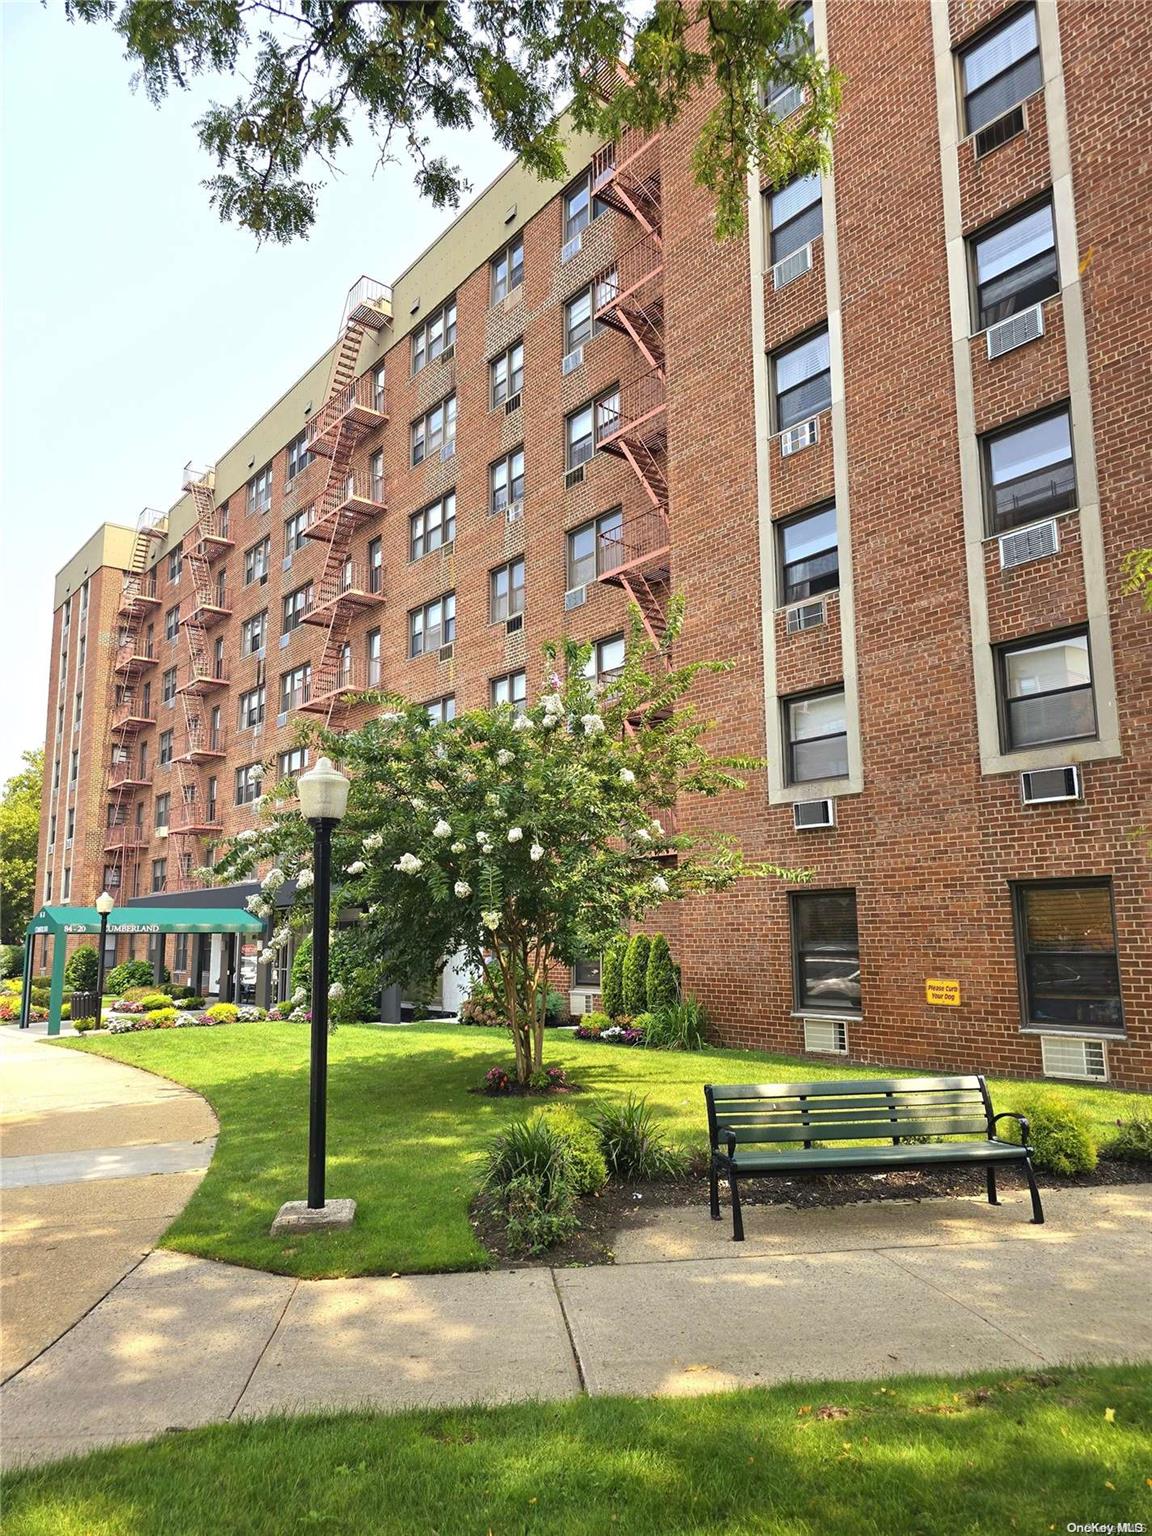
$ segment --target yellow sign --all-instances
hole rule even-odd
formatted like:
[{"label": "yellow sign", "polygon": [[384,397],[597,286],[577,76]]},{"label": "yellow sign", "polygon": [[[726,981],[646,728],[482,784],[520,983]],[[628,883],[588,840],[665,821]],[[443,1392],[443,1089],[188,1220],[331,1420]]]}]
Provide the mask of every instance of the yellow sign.
[{"label": "yellow sign", "polygon": [[925,983],[925,995],[927,1003],[938,1006],[959,1006],[961,1001],[959,980],[951,979],[927,979]]}]

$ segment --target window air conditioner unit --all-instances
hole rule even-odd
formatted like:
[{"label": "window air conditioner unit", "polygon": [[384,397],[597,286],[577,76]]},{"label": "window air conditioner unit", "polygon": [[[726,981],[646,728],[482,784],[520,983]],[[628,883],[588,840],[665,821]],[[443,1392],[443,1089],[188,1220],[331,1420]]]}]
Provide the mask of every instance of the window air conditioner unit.
[{"label": "window air conditioner unit", "polygon": [[284,650],[290,642],[292,632],[288,631],[281,634],[278,641],[279,649]]},{"label": "window air conditioner unit", "polygon": [[769,104],[772,116],[778,122],[783,120],[799,109],[803,105],[804,99],[803,87],[798,84],[794,84],[781,91]]},{"label": "window air conditioner unit", "polygon": [[987,357],[992,360],[1044,335],[1043,305],[1039,303],[989,327],[986,331]]},{"label": "window air conditioner unit", "polygon": [[976,158],[980,158],[1022,133],[1028,125],[1023,104],[1018,104],[981,129],[974,135],[974,150]]},{"label": "window air conditioner unit", "polygon": [[[259,579],[259,584],[263,586],[267,584],[268,580],[268,573],[264,572]],[[218,606],[222,606],[222,604],[218,604]]]},{"label": "window air conditioner unit", "polygon": [[1001,536],[999,540],[1000,564],[1002,570],[1012,568],[1052,555],[1059,551],[1059,536],[1058,525],[1055,520],[1046,520]]},{"label": "window air conditioner unit", "polygon": [[824,625],[826,619],[825,604],[823,598],[795,605],[787,610],[786,630],[788,634],[798,633]]},{"label": "window air conditioner unit", "polygon": [[581,344],[565,355],[562,360],[562,374],[567,375],[574,371],[582,365],[584,358],[583,347]]},{"label": "window air conditioner unit", "polygon": [[263,662],[266,656],[266,646],[260,646],[254,653],[255,658],[258,663]]},{"label": "window air conditioner unit", "polygon": [[290,552],[282,558],[282,570],[287,571],[291,569],[293,562],[293,553]]},{"label": "window air conditioner unit", "polygon": [[524,618],[523,614],[517,614],[508,618],[505,625],[506,633],[509,636],[522,632],[524,623]]},{"label": "window air conditioner unit", "polygon": [[522,406],[522,393],[518,392],[510,396],[505,403],[505,409],[506,415],[510,415]]},{"label": "window air conditioner unit", "polygon": [[287,724],[288,718],[288,711],[283,711],[277,714],[276,720],[277,728],[282,728]]},{"label": "window air conditioner unit", "polygon": [[442,662],[447,661],[452,659],[454,652],[454,644],[451,642],[441,646],[437,652],[438,660]]},{"label": "window air conditioner unit", "polygon": [[565,489],[571,488],[583,482],[585,477],[584,472],[585,468],[584,464],[581,464],[568,470],[565,475]]},{"label": "window air conditioner unit", "polygon": [[456,447],[455,439],[454,438],[440,445],[439,456],[441,462],[446,462],[455,455]]},{"label": "window air conditioner unit", "polygon": [[807,1018],[804,1021],[804,1050],[812,1052],[835,1054],[846,1054],[848,1049],[846,1022],[839,1020]]},{"label": "window air conditioner unit", "polygon": [[810,830],[830,828],[836,826],[835,801],[831,798],[815,800],[794,802],[793,809],[795,830]]},{"label": "window air conditioner unit", "polygon": [[772,266],[773,290],[780,290],[794,280],[811,270],[813,263],[813,246],[811,241]]},{"label": "window air conditioner unit", "polygon": [[581,231],[562,246],[560,256],[561,263],[565,264],[575,257],[580,251],[582,247],[582,237],[583,231]]},{"label": "window air conditioner unit", "polygon": [[455,544],[454,539],[445,541],[440,547],[443,559],[454,555]]},{"label": "window air conditioner unit", "polygon": [[523,502],[520,500],[515,500],[508,503],[505,509],[506,521],[510,523],[520,520],[523,514]]},{"label": "window air conditioner unit", "polygon": [[1048,769],[1023,771],[1020,776],[1022,804],[1038,804],[1077,800],[1083,798],[1079,770],[1075,765]]},{"label": "window air conditioner unit", "polygon": [[158,826],[155,830],[155,836],[159,839],[167,839],[169,835],[169,828],[166,826]]},{"label": "window air conditioner unit", "polygon": [[1098,1040],[1068,1038],[1057,1036],[1041,1036],[1042,1068],[1044,1076],[1082,1079],[1100,1082],[1109,1080],[1105,1042]]},{"label": "window air conditioner unit", "polygon": [[780,449],[782,457],[789,456],[817,442],[819,438],[819,417],[812,417],[805,421],[793,425],[780,434]]},{"label": "window air conditioner unit", "polygon": [[445,347],[439,355],[439,362],[446,364],[454,360],[455,350],[455,345],[452,343]]},{"label": "window air conditioner unit", "polygon": [[587,586],[579,586],[566,591],[564,595],[564,611],[572,611],[586,602]]},{"label": "window air conditioner unit", "polygon": [[593,994],[589,991],[571,990],[569,996],[569,1012],[573,1015],[579,1015],[593,1012]]}]

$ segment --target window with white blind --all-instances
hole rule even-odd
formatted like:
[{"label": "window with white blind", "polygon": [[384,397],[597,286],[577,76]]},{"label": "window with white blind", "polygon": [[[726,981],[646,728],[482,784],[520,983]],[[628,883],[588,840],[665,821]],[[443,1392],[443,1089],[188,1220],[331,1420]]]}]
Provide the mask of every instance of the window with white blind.
[{"label": "window with white blind", "polygon": [[774,428],[778,432],[816,415],[831,405],[830,349],[828,332],[825,328],[778,352],[772,358],[774,390]]},{"label": "window with white blind", "polygon": [[1015,213],[971,239],[975,321],[977,329],[984,329],[1059,292],[1059,277],[1051,201],[1047,200],[1023,213]]},{"label": "window with white blind", "polygon": [[1041,88],[1043,81],[1035,8],[1030,6],[989,29],[959,51],[965,132],[974,133]]}]

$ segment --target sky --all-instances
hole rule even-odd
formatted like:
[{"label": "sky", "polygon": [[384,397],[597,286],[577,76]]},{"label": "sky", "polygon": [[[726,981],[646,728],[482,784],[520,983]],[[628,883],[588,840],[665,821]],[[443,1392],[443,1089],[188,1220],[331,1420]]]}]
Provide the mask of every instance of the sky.
[{"label": "sky", "polygon": [[[104,520],[132,524],[144,507],[168,508],[178,497],[185,462],[212,462],[335,340],[347,289],[362,273],[390,282],[447,226],[452,216],[418,197],[404,163],[376,171],[368,142],[356,145],[322,196],[317,228],[306,242],[258,248],[251,234],[220,223],[200,182],[215,169],[199,148],[192,125],[210,99],[231,97],[230,81],[201,82],[157,108],[131,86],[132,68],[111,28],[67,23],[62,0],[0,0],[0,380],[0,655],[5,661],[0,699],[0,783],[19,769],[21,752],[44,741],[54,574]],[[433,134],[433,149],[460,164],[477,192],[505,167],[508,155],[480,128],[468,134]]]}]

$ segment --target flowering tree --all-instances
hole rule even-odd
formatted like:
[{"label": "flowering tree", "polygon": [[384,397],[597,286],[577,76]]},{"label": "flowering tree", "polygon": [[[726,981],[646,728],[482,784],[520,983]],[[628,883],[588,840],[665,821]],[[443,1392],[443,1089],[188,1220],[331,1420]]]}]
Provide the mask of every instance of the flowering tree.
[{"label": "flowering tree", "polygon": [[[749,865],[727,838],[671,836],[659,817],[684,793],[708,795],[743,786],[739,775],[758,766],[752,760],[716,758],[703,745],[707,726],[683,700],[698,672],[727,670],[727,663],[699,663],[666,671],[634,624],[624,668],[600,688],[586,675],[591,649],[570,641],[545,647],[546,685],[535,707],[519,713],[508,705],[466,713],[447,723],[430,724],[423,708],[388,698],[384,714],[345,734],[313,730],[313,742],[341,762],[352,781],[348,813],[334,835],[335,902],[363,913],[351,936],[366,964],[388,979],[404,981],[463,949],[478,969],[487,964],[504,999],[520,1082],[542,1067],[544,995],[549,967],[599,950],[620,928],[664,902],[727,886],[743,876],[801,877],[773,866]],[[264,915],[271,909],[266,897],[295,876],[297,910],[310,901],[310,832],[294,807],[276,803],[291,794],[290,782],[269,796],[263,828],[242,834],[216,869],[217,878],[234,879],[273,859],[253,906]],[[273,935],[272,951],[290,938],[286,924]],[[672,612],[673,634],[680,625],[679,604]]]}]

